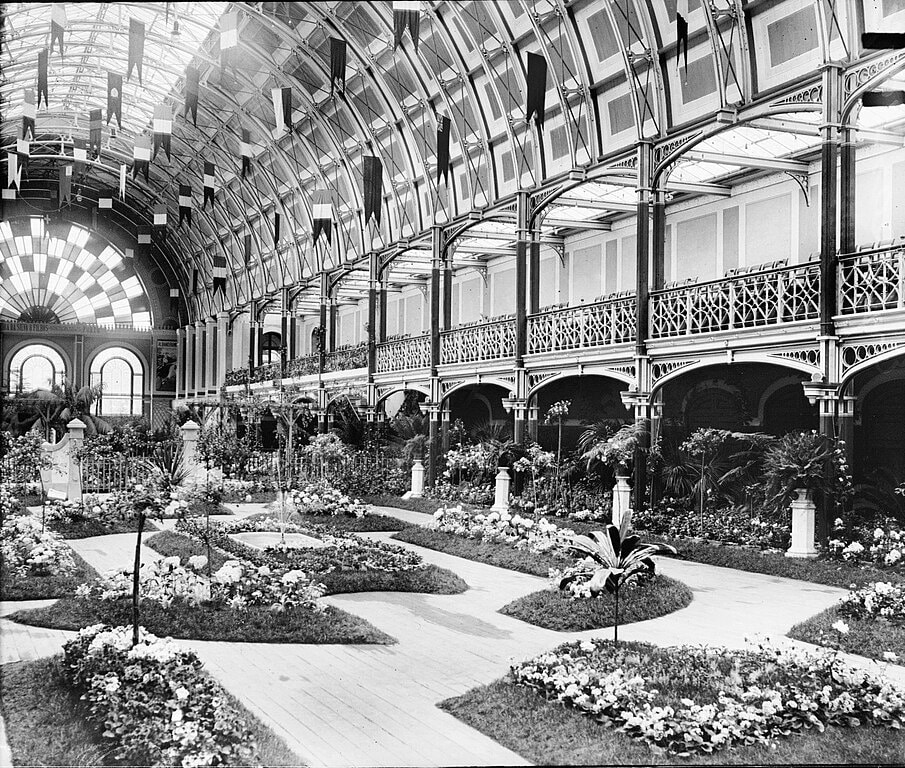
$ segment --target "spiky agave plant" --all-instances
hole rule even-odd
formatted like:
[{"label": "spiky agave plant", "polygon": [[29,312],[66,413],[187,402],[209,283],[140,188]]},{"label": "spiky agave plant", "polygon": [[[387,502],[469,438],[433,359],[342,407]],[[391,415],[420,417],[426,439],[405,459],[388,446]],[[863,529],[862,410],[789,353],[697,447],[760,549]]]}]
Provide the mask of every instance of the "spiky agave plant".
[{"label": "spiky agave plant", "polygon": [[586,568],[576,568],[560,580],[559,588],[563,589],[575,580],[590,576],[589,587],[592,594],[598,594],[604,590],[614,595],[614,644],[618,646],[619,606],[619,592],[621,587],[632,579],[644,574],[654,575],[655,566],[652,556],[658,554],[678,554],[674,547],[665,544],[643,543],[638,535],[630,534],[631,514],[630,510],[623,518],[620,526],[608,525],[605,531],[594,531],[586,535],[577,535],[570,538],[569,547],[573,552],[591,559],[593,563]]}]

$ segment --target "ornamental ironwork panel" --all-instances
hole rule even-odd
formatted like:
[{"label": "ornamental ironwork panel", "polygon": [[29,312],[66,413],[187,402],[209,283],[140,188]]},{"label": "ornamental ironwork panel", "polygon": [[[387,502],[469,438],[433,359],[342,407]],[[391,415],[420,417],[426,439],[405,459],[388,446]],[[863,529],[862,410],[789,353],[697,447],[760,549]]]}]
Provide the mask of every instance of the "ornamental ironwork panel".
[{"label": "ornamental ironwork panel", "polygon": [[277,380],[281,378],[281,364],[277,362],[265,364],[257,367],[252,371],[250,381],[254,383]]},{"label": "ornamental ironwork panel", "polygon": [[360,368],[367,367],[367,343],[363,343],[358,345],[336,350],[328,353],[325,358],[325,364],[324,368],[325,372],[330,372],[355,369]]},{"label": "ornamental ironwork panel", "polygon": [[473,325],[441,333],[441,364],[468,363],[514,357],[516,342],[516,328],[514,318],[505,320]]},{"label": "ornamental ironwork panel", "polygon": [[902,309],[905,304],[905,294],[903,261],[905,261],[905,249],[900,249],[847,258],[840,261],[838,283],[840,314],[857,314],[894,309]]},{"label": "ornamental ironwork panel", "polygon": [[319,355],[315,354],[300,357],[291,360],[287,363],[286,372],[287,377],[298,377],[316,374],[319,372]]},{"label": "ornamental ironwork panel", "polygon": [[226,372],[224,379],[225,386],[242,385],[248,383],[249,379],[249,373],[247,368],[236,368]]},{"label": "ornamental ironwork panel", "polygon": [[376,371],[381,372],[389,372],[430,368],[430,338],[427,334],[419,336],[378,343],[376,351]]},{"label": "ornamental ironwork panel", "polygon": [[761,327],[799,321],[816,319],[819,315],[819,264],[810,264],[748,273],[705,283],[694,284],[652,293],[650,310],[651,338],[663,338],[744,328]]},{"label": "ornamental ironwork panel", "polygon": [[528,353],[532,354],[601,346],[635,341],[636,332],[635,300],[633,296],[596,302],[592,304],[548,311],[528,316]]}]

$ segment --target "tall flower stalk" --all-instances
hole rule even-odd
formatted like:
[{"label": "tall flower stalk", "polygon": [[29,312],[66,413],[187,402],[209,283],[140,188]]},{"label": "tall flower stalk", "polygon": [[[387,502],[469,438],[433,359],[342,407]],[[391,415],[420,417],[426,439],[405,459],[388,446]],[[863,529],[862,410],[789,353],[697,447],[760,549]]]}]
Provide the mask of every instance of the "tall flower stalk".
[{"label": "tall flower stalk", "polygon": [[557,442],[556,465],[552,498],[557,498],[560,491],[561,467],[562,439],[562,429],[563,419],[568,416],[571,404],[571,400],[562,400],[553,403],[547,410],[544,423],[549,425],[555,423],[557,426]]}]

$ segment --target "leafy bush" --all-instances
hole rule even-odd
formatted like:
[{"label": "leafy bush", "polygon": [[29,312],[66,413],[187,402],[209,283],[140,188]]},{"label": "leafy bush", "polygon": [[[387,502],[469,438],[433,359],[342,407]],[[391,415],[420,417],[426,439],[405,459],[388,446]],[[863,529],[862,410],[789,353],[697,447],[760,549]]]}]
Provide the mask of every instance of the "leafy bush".
[{"label": "leafy bush", "polygon": [[130,627],[112,627],[99,624],[84,629],[64,645],[64,670],[70,684],[82,693],[88,707],[90,719],[114,745],[112,758],[136,765],[159,766],[254,765],[259,762],[254,739],[248,723],[228,702],[228,698],[217,682],[202,673],[200,661],[192,651],[181,650],[170,640],[161,640],[142,629],[138,644],[132,644]]},{"label": "leafy bush", "polygon": [[843,615],[862,620],[880,619],[905,625],[905,585],[886,582],[875,582],[859,589],[853,590],[845,597],[839,607],[839,612]]},{"label": "leafy bush", "polygon": [[290,498],[295,510],[301,514],[361,517],[368,514],[368,507],[358,499],[351,499],[343,493],[334,488],[327,482],[317,482],[307,483],[290,492]]},{"label": "leafy bush", "polygon": [[525,549],[535,553],[550,553],[556,556],[564,556],[571,536],[576,533],[570,529],[562,529],[543,518],[537,520],[505,512],[494,511],[487,513],[468,511],[459,506],[439,509],[434,515],[437,531],[448,533],[484,542],[504,544],[519,549]]},{"label": "leafy bush", "polygon": [[[28,514],[4,515],[0,535],[0,551],[2,558],[4,575],[20,578],[56,576],[71,574],[77,569],[70,548],[57,533],[42,528],[40,521]],[[12,501],[5,501],[3,505],[12,507]]]},{"label": "leafy bush", "polygon": [[842,518],[837,518],[834,526],[833,537],[829,542],[829,553],[835,558],[854,563],[871,563],[877,567],[905,570],[905,532],[894,523],[886,519],[882,527],[878,526],[872,530],[861,527],[847,528]]}]

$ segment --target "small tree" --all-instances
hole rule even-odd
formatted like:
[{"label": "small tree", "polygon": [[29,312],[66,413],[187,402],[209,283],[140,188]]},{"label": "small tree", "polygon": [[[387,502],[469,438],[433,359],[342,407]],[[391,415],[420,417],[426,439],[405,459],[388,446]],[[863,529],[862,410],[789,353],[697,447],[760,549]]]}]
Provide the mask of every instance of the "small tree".
[{"label": "small tree", "polygon": [[546,413],[544,423],[548,425],[556,423],[557,429],[557,440],[556,463],[553,494],[554,499],[559,489],[560,479],[560,470],[562,454],[562,427],[563,421],[568,415],[571,404],[571,400],[562,400],[553,403],[548,409]]},{"label": "small tree", "polygon": [[725,430],[710,428],[699,428],[681,444],[681,450],[699,465],[698,495],[699,499],[700,531],[702,537],[704,532],[704,514],[706,503],[706,497],[717,485],[716,480],[713,476],[712,465],[719,455],[727,439],[732,434]]},{"label": "small tree", "polygon": [[642,543],[638,535],[629,535],[631,519],[631,514],[627,512],[618,528],[610,523],[604,531],[595,531],[585,536],[575,536],[570,539],[569,548],[575,553],[589,558],[596,564],[584,569],[574,569],[560,581],[559,588],[563,589],[577,579],[590,577],[589,587],[593,595],[605,591],[614,595],[614,644],[618,646],[619,606],[619,590],[627,582],[644,574],[655,575],[655,566],[652,556],[658,554],[677,554],[676,548],[665,544]]}]

